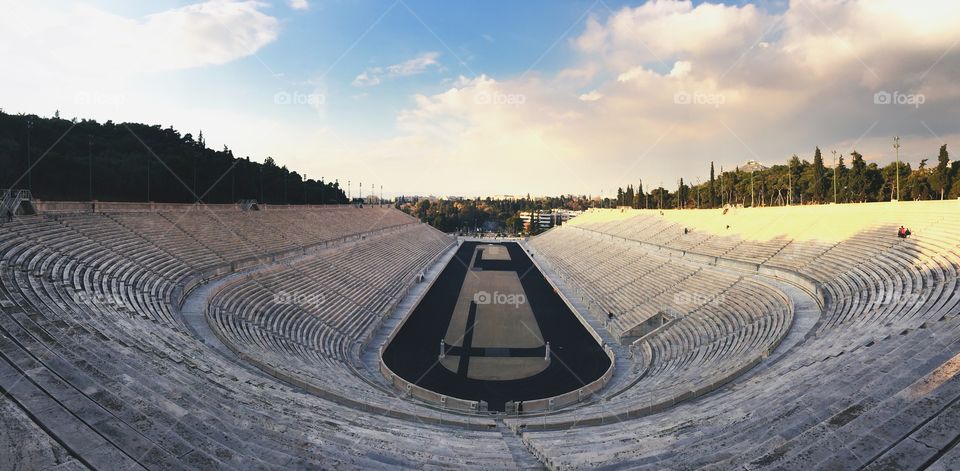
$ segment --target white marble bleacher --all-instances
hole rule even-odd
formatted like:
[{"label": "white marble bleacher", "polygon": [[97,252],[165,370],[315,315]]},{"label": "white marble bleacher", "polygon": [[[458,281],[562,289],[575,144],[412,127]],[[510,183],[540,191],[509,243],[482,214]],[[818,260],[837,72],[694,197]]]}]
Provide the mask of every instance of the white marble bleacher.
[{"label": "white marble bleacher", "polygon": [[[665,412],[600,426],[538,431],[532,419],[523,433],[525,444],[555,468],[629,467],[639,469],[732,469],[855,469],[917,469],[928,465],[945,470],[955,463],[960,430],[955,419],[960,401],[960,320],[957,315],[960,293],[956,291],[960,230],[956,222],[960,207],[956,202],[796,208],[740,210],[727,237],[714,224],[723,216],[711,215],[698,226],[697,214],[675,215],[666,212],[660,225],[650,222],[662,216],[652,211],[636,211],[634,224],[618,213],[604,223],[602,213],[584,221],[587,230],[610,228],[632,239],[649,243],[658,227],[673,224],[712,234],[711,238],[730,237],[741,241],[724,256],[743,251],[737,260],[757,260],[816,279],[826,296],[823,315],[814,335],[759,373],[707,396],[677,405]],[[740,223],[755,217],[754,228],[774,219],[794,229],[777,228],[764,237],[738,233]],[[915,233],[907,240],[894,237],[901,222]],[[770,247],[783,243],[783,248],[769,257]],[[751,258],[751,247],[763,247]],[[697,245],[685,249],[696,254]]]},{"label": "white marble bleacher", "polygon": [[602,320],[608,312],[616,313],[616,319],[607,323],[607,329],[619,335],[663,310],[679,318],[651,338],[643,339],[636,349],[651,352],[648,365],[634,372],[643,379],[629,382],[629,389],[611,392],[599,403],[543,418],[531,419],[541,426],[555,426],[574,420],[581,423],[604,420],[618,420],[659,402],[667,402],[724,380],[771,351],[786,334],[792,322],[792,307],[789,300],[771,288],[743,278],[701,266],[695,266],[648,253],[628,242],[576,229],[551,231],[528,243],[570,282],[582,289],[602,308],[597,312]]},{"label": "white marble bleacher", "polygon": [[[507,468],[514,462],[499,430],[461,430],[382,415],[358,416],[358,410],[304,392],[240,367],[216,354],[184,330],[164,294],[187,273],[241,256],[245,251],[222,246],[221,253],[204,253],[192,237],[214,237],[214,230],[183,231],[154,213],[31,218],[0,225],[0,386],[16,406],[27,412],[85,463],[98,469],[153,468],[374,468],[387,466],[451,468],[484,463]],[[38,445],[35,450],[9,455],[16,466],[48,462],[51,452]],[[181,230],[172,237],[155,231],[140,235],[132,226]],[[381,227],[367,223],[341,223],[341,229]],[[383,218],[386,222],[411,221],[404,216]],[[387,286],[388,293],[396,289],[383,278],[371,277]],[[343,236],[328,229],[323,238]],[[353,221],[369,214],[356,211]],[[61,458],[65,470],[72,464]]]},{"label": "white marble bleacher", "polygon": [[380,238],[374,238],[360,245],[248,278],[224,289],[215,296],[208,311],[210,322],[218,336],[233,350],[266,366],[308,381],[317,388],[346,400],[381,397],[379,401],[398,411],[410,409],[405,401],[397,400],[396,393],[373,387],[350,370],[360,363],[360,348],[412,278],[438,253],[453,244],[450,239],[423,225],[415,225],[404,231]]}]

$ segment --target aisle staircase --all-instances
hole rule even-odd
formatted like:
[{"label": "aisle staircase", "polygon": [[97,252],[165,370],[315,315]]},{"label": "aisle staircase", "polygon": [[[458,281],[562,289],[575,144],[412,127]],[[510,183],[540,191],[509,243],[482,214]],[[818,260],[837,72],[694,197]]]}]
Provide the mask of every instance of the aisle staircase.
[{"label": "aisle staircase", "polygon": [[25,215],[32,215],[37,213],[36,209],[32,201],[32,193],[28,190],[24,190],[6,189],[2,190],[2,198],[0,198],[0,218],[6,218],[8,214],[12,216]]}]

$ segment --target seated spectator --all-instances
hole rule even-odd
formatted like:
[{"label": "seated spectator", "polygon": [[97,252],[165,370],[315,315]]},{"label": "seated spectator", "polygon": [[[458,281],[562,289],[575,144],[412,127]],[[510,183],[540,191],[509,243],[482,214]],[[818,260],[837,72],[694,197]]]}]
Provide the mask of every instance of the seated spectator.
[{"label": "seated spectator", "polygon": [[898,232],[897,234],[899,238],[906,238],[907,236],[907,230],[901,225],[898,230]]}]

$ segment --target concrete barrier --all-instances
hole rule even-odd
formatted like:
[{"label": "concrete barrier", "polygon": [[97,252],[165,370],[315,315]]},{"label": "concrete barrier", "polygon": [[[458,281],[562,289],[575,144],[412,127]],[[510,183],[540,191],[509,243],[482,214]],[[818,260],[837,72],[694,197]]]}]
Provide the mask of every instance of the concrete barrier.
[{"label": "concrete barrier", "polygon": [[601,377],[582,387],[566,393],[546,398],[522,401],[519,402],[523,414],[554,410],[584,401],[605,387],[612,377],[615,369],[615,354],[610,347],[605,345],[604,350],[611,359],[611,364]]}]

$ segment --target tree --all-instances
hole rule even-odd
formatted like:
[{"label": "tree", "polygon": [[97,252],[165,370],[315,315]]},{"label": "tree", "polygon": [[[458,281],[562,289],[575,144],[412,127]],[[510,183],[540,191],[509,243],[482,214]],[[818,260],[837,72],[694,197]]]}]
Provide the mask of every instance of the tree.
[{"label": "tree", "polygon": [[849,191],[848,186],[846,183],[849,171],[849,170],[845,165],[843,156],[841,155],[838,159],[836,171],[837,198],[838,202],[849,202]]},{"label": "tree", "polygon": [[930,172],[927,166],[928,159],[922,159],[917,170],[910,173],[907,179],[907,187],[913,200],[925,200],[929,199],[931,195]]},{"label": "tree", "polygon": [[711,161],[710,166],[709,194],[709,207],[714,208],[717,202],[717,196],[715,182],[714,163],[715,162]]},{"label": "tree", "polygon": [[847,189],[851,199],[858,202],[863,202],[867,201],[867,185],[866,164],[861,154],[854,150],[850,155],[852,156],[851,169],[847,178]]},{"label": "tree", "polygon": [[871,163],[867,166],[866,173],[866,195],[867,201],[884,201],[883,193],[884,187],[884,178],[882,169],[880,169],[876,163]]},{"label": "tree", "polygon": [[932,175],[932,182],[933,186],[939,193],[940,200],[944,200],[945,195],[949,193],[951,184],[950,163],[949,155],[945,143],[940,147],[938,159],[938,164]]},{"label": "tree", "polygon": [[791,204],[799,202],[801,193],[800,186],[800,182],[804,169],[804,164],[795,153],[789,161],[788,175],[789,197]]},{"label": "tree", "polygon": [[822,203],[826,194],[826,186],[825,182],[826,170],[823,161],[820,149],[816,147],[813,163],[811,167],[808,181],[811,198],[818,203]]},{"label": "tree", "polygon": [[[257,199],[264,203],[280,203],[272,187],[261,199],[259,183],[262,165],[244,157],[236,157],[226,145],[222,150],[200,148],[191,135],[184,135],[172,128],[134,123],[116,124],[110,121],[103,123],[85,119],[75,122],[62,119],[0,113],[0,168],[11,171],[0,171],[0,189],[22,184],[16,180],[27,170],[19,168],[26,149],[26,122],[32,119],[31,140],[34,145],[52,146],[44,160],[34,160],[33,179],[34,196],[47,200],[82,201],[91,198],[86,176],[92,167],[95,197],[105,201],[146,201],[148,174],[150,183],[149,200],[161,203],[191,203],[200,195],[205,203],[232,203],[239,199]],[[329,186],[323,192],[329,202],[343,202],[345,198],[341,191]],[[309,194],[313,204],[320,198],[319,183],[311,182]],[[278,184],[280,171],[274,164],[275,172],[264,172],[265,181],[275,173]],[[296,202],[301,202],[304,194],[302,186],[298,186]],[[77,127],[71,132],[67,132],[71,126]],[[89,160],[90,150],[95,158]]]},{"label": "tree", "polygon": [[960,161],[953,161],[951,167],[951,189],[948,197],[952,199],[960,199]]}]

